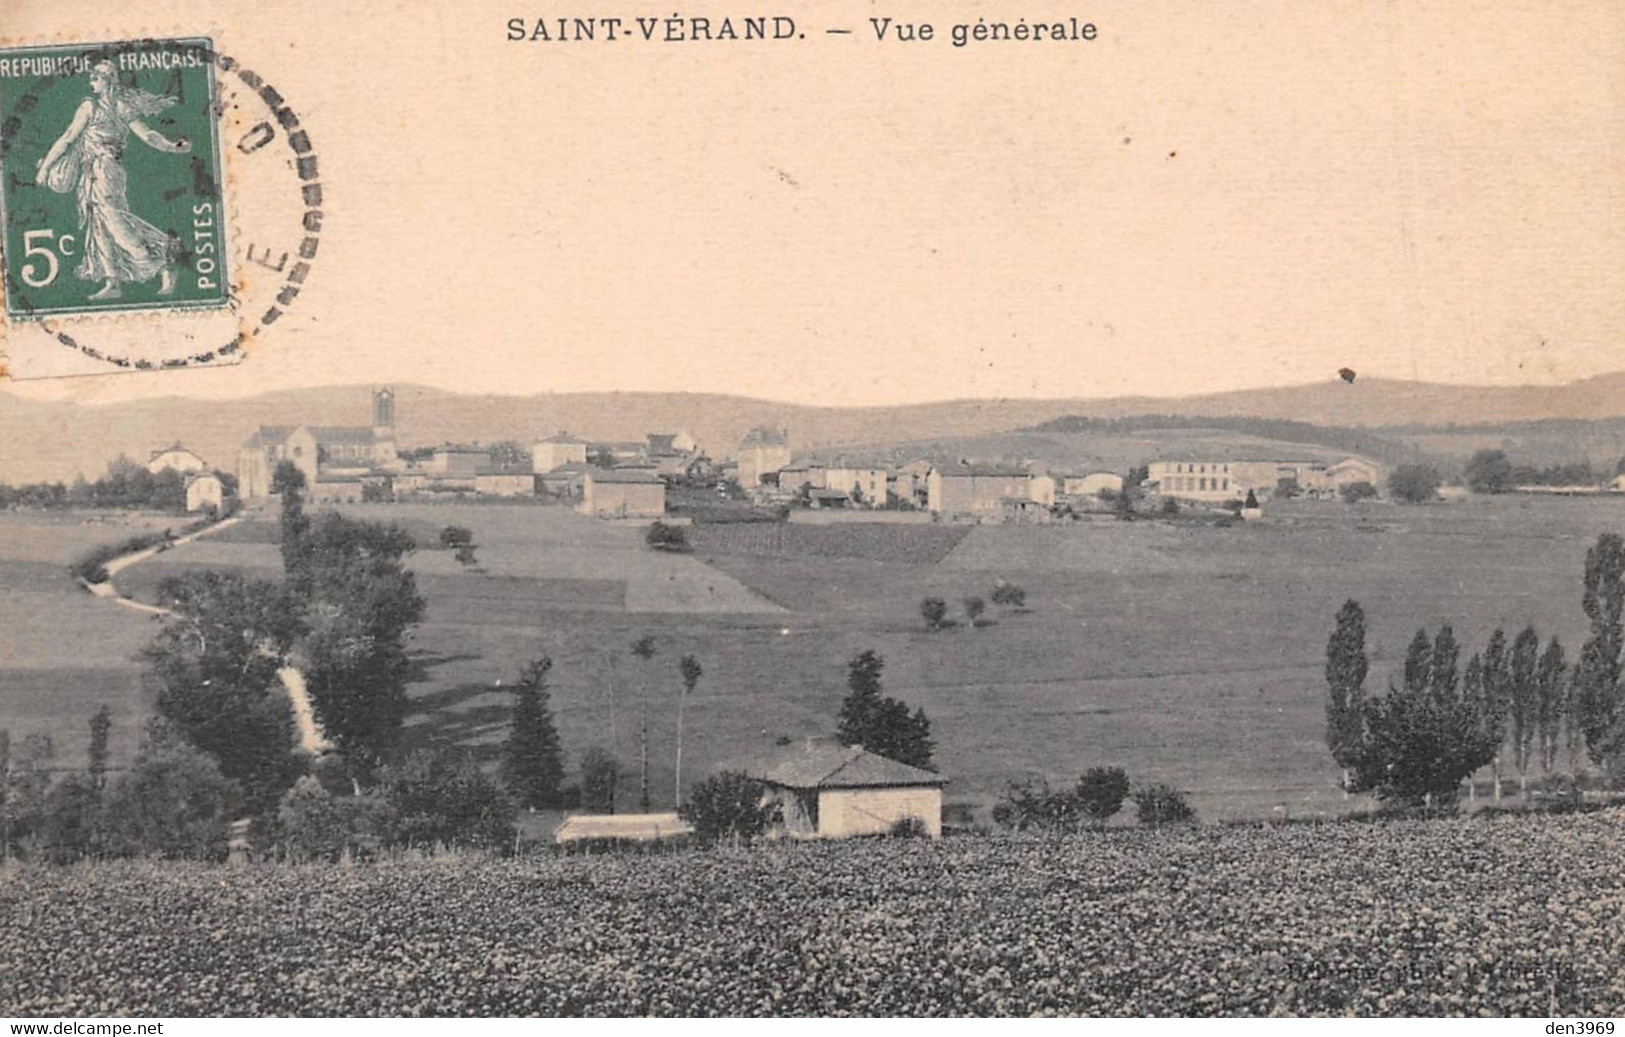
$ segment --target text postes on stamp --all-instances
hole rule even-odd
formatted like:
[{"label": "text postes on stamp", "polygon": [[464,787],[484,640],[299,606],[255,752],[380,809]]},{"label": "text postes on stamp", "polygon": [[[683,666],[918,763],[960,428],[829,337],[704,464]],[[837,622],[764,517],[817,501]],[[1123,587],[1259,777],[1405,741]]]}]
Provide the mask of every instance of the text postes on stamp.
[{"label": "text postes on stamp", "polygon": [[201,36],[0,49],[0,202],[6,318],[0,342],[10,377],[31,378],[232,363],[283,314],[305,285],[322,225],[322,187],[309,134],[281,94],[258,74]]},{"label": "text postes on stamp", "polygon": [[228,297],[212,48],[207,39],[154,41],[143,47],[110,45],[102,52],[66,46],[7,52],[0,56],[0,102],[10,121],[4,142],[5,281],[7,313],[13,319],[86,312],[224,305]]}]

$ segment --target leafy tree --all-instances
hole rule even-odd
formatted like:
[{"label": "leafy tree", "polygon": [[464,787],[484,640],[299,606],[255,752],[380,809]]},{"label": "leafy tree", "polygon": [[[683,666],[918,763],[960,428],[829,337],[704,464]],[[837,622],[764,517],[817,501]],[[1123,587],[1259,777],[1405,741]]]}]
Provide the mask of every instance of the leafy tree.
[{"label": "leafy tree", "polygon": [[651,524],[645,536],[645,542],[648,547],[658,550],[677,551],[686,551],[689,547],[686,531],[683,527],[668,524],[662,521],[657,520]]},{"label": "leafy tree", "polygon": [[934,770],[929,721],[922,709],[916,709],[912,715],[903,701],[881,694],[884,659],[871,650],[866,650],[849,662],[848,693],[843,700],[838,719],[837,740],[844,745],[860,745],[868,751],[921,769]]},{"label": "leafy tree", "polygon": [[387,804],[376,795],[333,795],[315,775],[306,775],[298,780],[283,797],[277,810],[277,834],[286,855],[296,861],[318,860],[333,861],[376,841],[390,828],[391,820]]},{"label": "leafy tree", "polygon": [[312,522],[303,546],[307,578],[305,621],[308,631],[299,645],[314,708],[328,738],[365,771],[387,758],[397,741],[407,708],[405,684],[412,669],[405,650],[410,630],[424,615],[425,603],[402,559],[415,548],[411,537],[399,527],[351,520],[330,512]]},{"label": "leafy tree", "polygon": [[1341,496],[1344,501],[1351,504],[1378,497],[1378,490],[1371,482],[1362,480],[1356,482],[1345,484],[1339,490]]},{"label": "leafy tree", "polygon": [[302,470],[291,461],[279,462],[272,476],[270,492],[280,498],[280,548],[285,574],[297,583],[303,583],[307,566],[304,551],[304,542],[310,527],[310,520],[304,511],[304,495],[306,488],[306,479]]},{"label": "leafy tree", "polygon": [[11,753],[9,733],[4,741],[4,767],[0,769],[0,776],[3,780],[3,810],[0,814],[0,858],[18,854],[25,846],[36,842],[44,822],[46,800],[50,787],[50,763],[55,754],[52,739],[46,734],[32,733],[24,738],[20,751]]},{"label": "leafy tree", "polygon": [[620,778],[621,764],[609,750],[593,745],[581,757],[580,768],[583,809],[590,813],[613,814],[615,810],[615,794]]},{"label": "leafy tree", "polygon": [[46,795],[43,807],[41,838],[46,858],[56,863],[69,863],[98,853],[102,849],[104,820],[101,791],[88,774],[70,773],[55,783]]},{"label": "leafy tree", "polygon": [[1527,795],[1527,776],[1531,755],[1535,751],[1538,723],[1539,695],[1538,679],[1540,640],[1533,626],[1527,626],[1514,640],[1510,656],[1508,674],[1510,734],[1514,765],[1519,771],[1521,790]]},{"label": "leafy tree", "polygon": [[1513,468],[1506,454],[1501,450],[1482,449],[1475,452],[1465,466],[1465,482],[1474,493],[1497,494],[1506,492],[1513,487]]},{"label": "leafy tree", "polygon": [[1442,481],[1436,469],[1426,464],[1413,463],[1399,466],[1390,474],[1387,483],[1390,496],[1403,503],[1421,503],[1435,499]]},{"label": "leafy tree", "polygon": [[463,544],[456,547],[454,554],[455,560],[466,569],[477,564],[476,549],[472,544]]},{"label": "leafy tree", "polygon": [[494,443],[489,447],[492,466],[508,471],[530,471],[532,467],[532,453],[511,439]]},{"label": "leafy tree", "polygon": [[549,707],[549,694],[546,679],[552,665],[551,659],[545,656],[527,664],[513,690],[515,699],[509,736],[503,748],[502,776],[508,789],[519,806],[530,809],[547,808],[558,803],[565,773],[560,741]]},{"label": "leafy tree", "polygon": [[[639,804],[641,812],[648,813],[651,804],[648,765],[648,720],[647,687],[643,684],[640,699],[639,756]],[[630,649],[634,656],[646,663],[652,658],[656,651],[655,638],[646,635],[633,642]]]},{"label": "leafy tree", "polygon": [[1591,636],[1583,647],[1575,676],[1577,717],[1589,757],[1611,773],[1625,753],[1625,709],[1621,703],[1622,635],[1621,616],[1625,606],[1625,543],[1618,534],[1603,534],[1586,555],[1582,605],[1591,625]]},{"label": "leafy tree", "polygon": [[474,544],[474,537],[472,532],[469,528],[452,525],[447,525],[439,532],[439,540],[442,546],[448,549],[454,549],[460,546]]},{"label": "leafy tree", "polygon": [[1191,823],[1196,819],[1196,813],[1182,793],[1165,784],[1151,784],[1136,790],[1133,795],[1137,811],[1137,821],[1141,824],[1155,827],[1171,824]]},{"label": "leafy tree", "polygon": [[680,817],[694,826],[696,839],[703,843],[712,844],[725,840],[749,842],[761,836],[773,825],[782,822],[782,807],[768,800],[763,785],[742,772],[724,771],[696,784],[678,812]]},{"label": "leafy tree", "polygon": [[119,853],[175,859],[223,860],[227,851],[227,826],[236,813],[242,796],[237,785],[223,774],[211,756],[188,744],[175,730],[160,721],[152,725],[132,768],[112,784],[107,809],[109,837]]},{"label": "leafy tree", "polygon": [[103,702],[92,715],[89,722],[90,732],[90,740],[88,752],[88,774],[93,788],[99,793],[105,788],[108,759],[108,747],[109,735],[112,723],[109,707]]},{"label": "leafy tree", "polygon": [[986,608],[986,603],[980,596],[972,595],[963,599],[962,603],[967,619],[967,626],[973,628],[977,625]]},{"label": "leafy tree", "polygon": [[158,596],[172,607],[174,615],[143,652],[157,685],[157,711],[175,725],[181,735],[214,758],[227,778],[239,785],[251,813],[269,812],[300,773],[295,726],[278,672],[303,626],[297,603],[277,584],[227,572],[199,571],[161,581]]},{"label": "leafy tree", "polygon": [[1362,607],[1352,599],[1345,602],[1337,615],[1335,628],[1327,644],[1325,672],[1328,689],[1326,704],[1326,741],[1334,760],[1342,770],[1342,785],[1347,791],[1351,771],[1357,764],[1363,745],[1364,723],[1364,682],[1369,669],[1369,661],[1365,648],[1365,617]]},{"label": "leafy tree", "polygon": [[1016,831],[1072,831],[1080,827],[1083,819],[1082,805],[1076,790],[1054,789],[1044,778],[1010,781],[993,809],[993,817],[996,823]]},{"label": "leafy tree", "polygon": [[1554,636],[1548,642],[1539,662],[1536,673],[1536,724],[1540,763],[1543,773],[1549,774],[1555,767],[1564,719],[1568,681],[1568,671],[1564,649],[1558,638]]},{"label": "leafy tree", "polygon": [[1082,814],[1098,825],[1102,825],[1121,810],[1123,804],[1130,791],[1130,782],[1124,769],[1116,767],[1096,767],[1088,769],[1080,778],[1074,793]]},{"label": "leafy tree", "polygon": [[[1390,686],[1385,696],[1367,700],[1365,733],[1350,790],[1356,792],[1374,791],[1381,799],[1412,805],[1451,806],[1456,802],[1462,780],[1492,760],[1503,734],[1487,730],[1481,687],[1467,687],[1465,695],[1456,672],[1457,646],[1447,626],[1430,645],[1425,631],[1419,631],[1408,649],[1403,686]],[[1471,685],[1483,685],[1487,666],[1470,664]]]},{"label": "leafy tree", "polygon": [[933,630],[938,630],[942,628],[946,619],[947,609],[946,603],[943,599],[935,597],[928,597],[922,600],[920,607],[920,612],[928,627]]},{"label": "leafy tree", "polygon": [[1019,609],[1025,607],[1026,595],[1024,589],[1019,586],[1002,581],[991,592],[991,600],[996,605]]},{"label": "leafy tree", "polygon": [[676,753],[674,775],[675,798],[678,806],[682,803],[683,790],[682,779],[682,762],[684,707],[687,699],[692,695],[703,672],[703,668],[695,656],[688,654],[680,658],[679,669],[683,685],[678,702]]},{"label": "leafy tree", "polygon": [[515,838],[514,805],[500,787],[469,757],[421,750],[410,755],[402,763],[386,767],[380,775],[380,791],[390,811],[387,839],[392,845],[430,847],[437,845],[498,850],[510,848]]}]

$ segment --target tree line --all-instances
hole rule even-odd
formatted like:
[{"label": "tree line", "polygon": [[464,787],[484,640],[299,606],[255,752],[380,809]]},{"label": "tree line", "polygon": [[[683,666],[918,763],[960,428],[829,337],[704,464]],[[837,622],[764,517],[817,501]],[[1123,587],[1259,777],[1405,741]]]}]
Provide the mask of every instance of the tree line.
[{"label": "tree line", "polygon": [[[0,509],[75,509],[98,508],[182,512],[186,511],[185,474],[168,467],[156,473],[122,455],[109,464],[105,474],[92,482],[80,477],[69,485],[62,482],[15,485],[0,484]],[[228,493],[236,493],[236,479],[228,473],[217,473]]]},{"label": "tree line", "polygon": [[1364,609],[1351,599],[1339,610],[1326,652],[1326,741],[1348,792],[1371,792],[1384,801],[1408,807],[1451,808],[1459,801],[1463,782],[1485,767],[1491,767],[1494,793],[1499,799],[1506,774],[1514,773],[1525,796],[1532,771],[1551,779],[1565,754],[1570,776],[1580,774],[1588,758],[1612,785],[1625,762],[1625,701],[1622,697],[1622,613],[1625,609],[1625,542],[1616,534],[1603,534],[1586,555],[1581,604],[1590,624],[1590,635],[1573,662],[1556,635],[1543,640],[1532,624],[1510,638],[1499,628],[1463,663],[1461,645],[1449,623],[1431,634],[1420,628],[1408,644],[1402,670],[1382,694],[1368,695],[1364,686],[1369,670]]}]

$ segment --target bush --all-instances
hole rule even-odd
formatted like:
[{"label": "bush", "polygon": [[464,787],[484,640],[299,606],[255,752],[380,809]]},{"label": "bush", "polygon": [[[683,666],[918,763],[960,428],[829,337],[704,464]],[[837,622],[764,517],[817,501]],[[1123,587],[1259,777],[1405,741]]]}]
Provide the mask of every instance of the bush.
[{"label": "bush", "polygon": [[645,542],[651,549],[673,551],[688,551],[689,545],[686,531],[683,527],[671,525],[657,520],[651,524],[645,536]]},{"label": "bush", "polygon": [[388,841],[395,846],[443,846],[503,850],[513,846],[515,807],[497,784],[470,757],[454,758],[445,753],[419,752],[383,772],[380,788],[391,812]]},{"label": "bush", "polygon": [[473,532],[467,528],[449,524],[440,531],[439,538],[441,545],[446,548],[451,549],[466,545],[473,545]]},{"label": "bush", "polygon": [[1135,792],[1133,797],[1136,804],[1138,822],[1143,825],[1157,826],[1193,822],[1196,816],[1195,811],[1189,804],[1182,793],[1165,784],[1152,784],[1141,788]]},{"label": "bush", "polygon": [[1067,790],[1054,790],[1044,778],[1009,782],[999,801],[994,805],[992,813],[995,822],[1016,831],[1037,830],[1069,830],[1077,828],[1081,819],[1079,802],[1075,793]]},{"label": "bush", "polygon": [[1181,509],[1178,501],[1172,497],[1166,497],[1162,499],[1159,510],[1161,514],[1170,516],[1179,514]]},{"label": "bush", "polygon": [[1025,606],[1026,596],[1024,589],[1016,585],[1002,582],[991,592],[991,600],[996,605],[1014,608],[1021,608]]},{"label": "bush", "polygon": [[1436,469],[1427,464],[1409,464],[1398,467],[1388,478],[1389,493],[1394,499],[1406,503],[1421,503],[1434,499],[1442,482]]},{"label": "bush", "polygon": [[373,795],[350,796],[331,794],[316,776],[305,775],[283,797],[277,813],[277,834],[287,856],[293,860],[337,860],[347,851],[356,851],[376,844],[380,834],[388,828],[391,822],[387,805]]},{"label": "bush", "polygon": [[226,856],[228,823],[235,817],[242,798],[238,786],[223,775],[211,756],[185,743],[173,730],[158,724],[132,768],[115,782],[110,792],[107,815],[110,839],[117,851],[132,855],[179,859],[221,860]]},{"label": "bush", "polygon": [[908,815],[897,819],[890,825],[887,831],[888,836],[893,838],[916,839],[929,837],[929,830],[924,820],[918,816]]},{"label": "bush", "polygon": [[969,624],[974,627],[979,623],[980,618],[985,611],[986,607],[985,601],[979,596],[972,595],[963,599],[962,604]]},{"label": "bush", "polygon": [[765,801],[763,785],[742,772],[725,771],[692,786],[688,800],[679,810],[679,816],[694,826],[696,840],[709,844],[728,839],[747,843],[763,835],[769,827],[782,821],[782,811],[778,804]]},{"label": "bush", "polygon": [[1105,768],[1098,767],[1090,769],[1080,778],[1075,791],[1082,812],[1097,824],[1102,824],[1119,812],[1130,790],[1130,783],[1125,771],[1118,767]]},{"label": "bush", "polygon": [[920,612],[928,627],[933,630],[942,629],[946,618],[947,608],[944,599],[933,597],[927,597],[920,603]]},{"label": "bush", "polygon": [[1371,483],[1364,480],[1343,485],[1339,492],[1344,502],[1352,504],[1365,500],[1374,498],[1378,496],[1378,489]]}]

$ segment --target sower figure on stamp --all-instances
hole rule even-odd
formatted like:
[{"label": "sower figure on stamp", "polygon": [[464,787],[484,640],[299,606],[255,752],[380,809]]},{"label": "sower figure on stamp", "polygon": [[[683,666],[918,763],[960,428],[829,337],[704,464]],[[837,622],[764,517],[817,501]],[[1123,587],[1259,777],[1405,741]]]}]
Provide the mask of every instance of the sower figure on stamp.
[{"label": "sower figure on stamp", "polygon": [[174,262],[180,246],[161,230],[130,212],[122,156],[129,133],[157,151],[175,154],[189,153],[192,144],[183,137],[172,141],[147,126],[143,119],[173,106],[178,100],[118,84],[113,65],[103,60],[88,73],[93,96],[82,102],[66,130],[40,161],[35,180],[60,194],[76,191],[83,253],[74,273],[82,280],[104,282],[90,300],[119,298],[121,283],[144,283],[156,275],[160,276],[159,296],[172,294],[175,286]]}]

